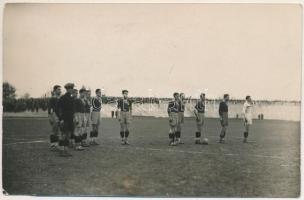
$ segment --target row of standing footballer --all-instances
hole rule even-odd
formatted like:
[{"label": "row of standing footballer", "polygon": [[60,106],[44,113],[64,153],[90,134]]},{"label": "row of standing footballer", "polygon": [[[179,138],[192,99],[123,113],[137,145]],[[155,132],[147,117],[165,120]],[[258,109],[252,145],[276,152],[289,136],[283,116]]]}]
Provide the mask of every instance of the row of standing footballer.
[{"label": "row of standing footballer", "polygon": [[[50,124],[52,128],[52,132],[50,136],[51,150],[58,151],[60,156],[71,156],[67,149],[72,148],[78,151],[82,151],[91,146],[99,145],[97,141],[100,122],[100,114],[102,105],[101,90],[96,88],[95,92],[96,96],[91,97],[91,91],[84,88],[78,90],[74,88],[74,83],[68,83],[64,86],[66,93],[61,96],[61,86],[57,85],[53,87],[52,97],[50,99],[48,111]],[[169,127],[169,146],[175,146],[182,143],[181,138],[182,125],[184,122],[184,113],[186,101],[184,93],[173,93],[174,99],[168,103]],[[128,145],[129,129],[131,121],[131,117],[132,103],[136,103],[129,99],[127,90],[122,90],[122,97],[117,101],[118,117],[120,124],[120,128],[121,144]],[[194,108],[197,130],[195,134],[195,144],[208,144],[208,138],[201,139],[202,128],[205,120],[205,94],[201,92],[200,97]],[[228,108],[229,94],[224,94],[223,100],[219,106],[219,111],[221,130],[219,137],[219,142],[224,144],[225,140],[226,130],[228,126]],[[246,100],[242,109],[245,130],[243,143],[247,143],[249,128],[252,123],[252,101],[250,96],[246,96]]]},{"label": "row of standing footballer", "polygon": [[[184,122],[184,113],[186,101],[183,93],[173,93],[174,100],[169,102],[168,107],[169,122],[170,128],[169,133],[170,145],[175,146],[179,144],[184,144],[181,140],[181,135],[182,125]],[[197,130],[195,134],[195,144],[203,144],[208,145],[208,139],[206,138],[201,139],[202,127],[204,125],[205,117],[205,93],[200,93],[200,99],[197,101],[193,111],[195,115]],[[220,118],[221,130],[219,137],[219,143],[225,143],[226,132],[228,125],[228,107],[229,95],[225,93],[223,100],[219,106],[219,114]],[[252,123],[252,108],[253,104],[250,96],[246,96],[246,100],[244,104],[242,112],[244,123],[245,130],[244,131],[244,138],[243,142],[247,144],[247,140],[249,132],[249,128]]]}]

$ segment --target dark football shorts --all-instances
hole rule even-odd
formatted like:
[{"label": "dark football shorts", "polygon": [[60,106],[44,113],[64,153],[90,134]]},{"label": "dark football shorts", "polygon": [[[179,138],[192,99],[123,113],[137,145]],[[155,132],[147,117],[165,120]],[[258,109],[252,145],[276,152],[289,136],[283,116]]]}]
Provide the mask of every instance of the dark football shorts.
[{"label": "dark football shorts", "polygon": [[226,112],[225,111],[222,115],[220,122],[221,122],[221,126],[228,126],[228,113]]},{"label": "dark football shorts", "polygon": [[74,130],[74,125],[73,118],[67,118],[69,119],[64,119],[64,122],[61,130],[64,132],[73,132]]}]

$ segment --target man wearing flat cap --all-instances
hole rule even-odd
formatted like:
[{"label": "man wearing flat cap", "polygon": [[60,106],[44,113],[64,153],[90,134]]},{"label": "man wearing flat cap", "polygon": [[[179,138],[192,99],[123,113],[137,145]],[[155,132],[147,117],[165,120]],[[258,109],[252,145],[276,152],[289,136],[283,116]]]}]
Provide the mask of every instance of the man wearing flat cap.
[{"label": "man wearing flat cap", "polygon": [[63,87],[66,89],[66,93],[62,96],[60,98],[58,102],[59,116],[59,117],[61,128],[62,135],[59,141],[60,152],[60,156],[72,156],[67,151],[69,143],[69,139],[74,129],[74,125],[73,121],[74,115],[74,100],[73,96],[74,88],[74,84],[72,83],[68,83]]}]

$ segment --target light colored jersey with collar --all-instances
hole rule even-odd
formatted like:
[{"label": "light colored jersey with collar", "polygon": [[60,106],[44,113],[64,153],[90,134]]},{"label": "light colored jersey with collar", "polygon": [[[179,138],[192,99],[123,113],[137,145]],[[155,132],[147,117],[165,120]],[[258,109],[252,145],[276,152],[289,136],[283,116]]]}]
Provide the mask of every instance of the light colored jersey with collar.
[{"label": "light colored jersey with collar", "polygon": [[245,104],[244,102],[242,113],[244,118],[248,120],[252,120],[253,112],[253,105],[250,103],[246,101],[245,100]]}]

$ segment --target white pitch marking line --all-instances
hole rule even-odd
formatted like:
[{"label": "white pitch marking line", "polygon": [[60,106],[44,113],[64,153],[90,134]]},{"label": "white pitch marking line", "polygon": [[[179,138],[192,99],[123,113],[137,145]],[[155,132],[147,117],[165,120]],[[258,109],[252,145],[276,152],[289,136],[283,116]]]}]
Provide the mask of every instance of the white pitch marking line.
[{"label": "white pitch marking line", "polygon": [[22,144],[37,143],[47,143],[47,141],[45,140],[35,140],[37,141],[32,141],[18,142],[4,144],[2,145],[8,146],[18,144]]},{"label": "white pitch marking line", "polygon": [[[14,140],[19,141],[17,140],[22,141],[30,141],[30,139],[24,138],[20,138],[6,137],[1,137],[4,139],[10,140]],[[41,139],[41,140],[45,138],[35,138],[37,139]],[[33,139],[33,138],[32,137],[32,139]]]},{"label": "white pitch marking line", "polygon": [[22,141],[26,141],[28,139],[21,139],[15,138],[5,137],[2,139],[6,138],[4,139],[11,140],[16,140],[19,141],[17,140]]}]

